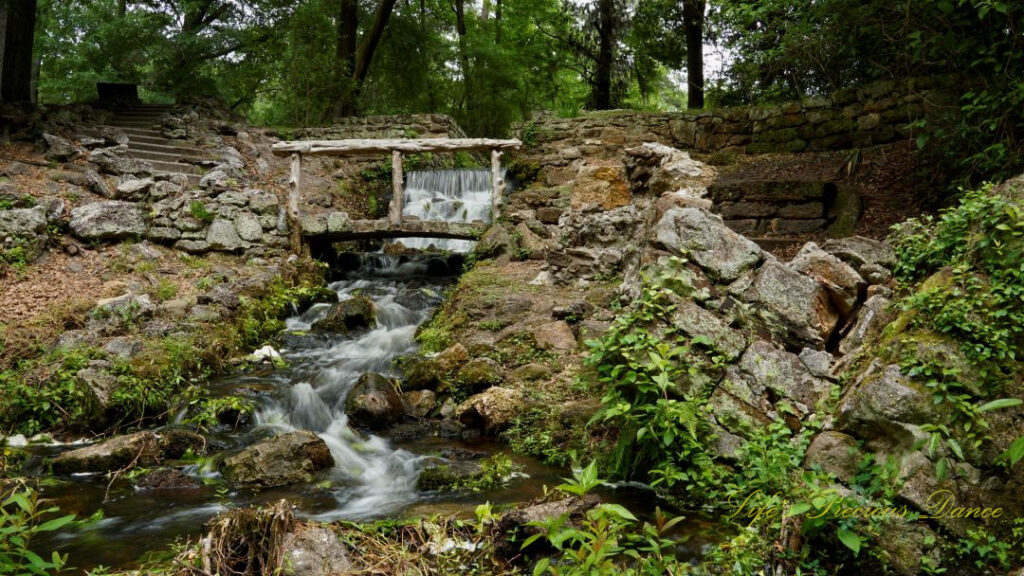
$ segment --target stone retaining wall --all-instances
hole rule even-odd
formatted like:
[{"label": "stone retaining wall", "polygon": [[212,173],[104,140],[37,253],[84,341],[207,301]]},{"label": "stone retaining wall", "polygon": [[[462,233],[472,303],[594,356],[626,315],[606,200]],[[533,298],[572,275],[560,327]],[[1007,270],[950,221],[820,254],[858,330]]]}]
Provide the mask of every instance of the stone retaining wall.
[{"label": "stone retaining wall", "polygon": [[355,117],[344,118],[327,127],[314,127],[297,130],[292,139],[344,139],[367,138],[462,138],[467,136],[451,116],[440,114],[414,114],[410,115],[398,115]]},{"label": "stone retaining wall", "polygon": [[936,116],[943,107],[956,102],[942,87],[946,84],[941,78],[918,78],[902,81],[882,81],[859,88],[844,89],[829,96],[817,96],[768,107],[732,107],[699,112],[651,113],[624,111],[597,112],[574,118],[543,117],[515,126],[514,133],[532,148],[527,154],[531,157],[558,156],[568,149],[577,150],[585,155],[637,145],[645,141],[655,141],[681,149],[708,152],[723,150],[740,153],[800,152],[838,150],[889,143],[913,137],[913,121]]}]

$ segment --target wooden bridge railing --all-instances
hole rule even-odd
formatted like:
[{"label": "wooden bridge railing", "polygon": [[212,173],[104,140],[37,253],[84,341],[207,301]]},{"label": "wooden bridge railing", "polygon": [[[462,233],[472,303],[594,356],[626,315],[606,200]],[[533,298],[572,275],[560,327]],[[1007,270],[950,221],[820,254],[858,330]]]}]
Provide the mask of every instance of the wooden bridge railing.
[{"label": "wooden bridge railing", "polygon": [[301,171],[303,155],[331,155],[336,156],[392,153],[392,164],[393,195],[389,208],[390,225],[397,228],[401,227],[404,196],[404,184],[402,161],[404,153],[472,151],[490,150],[493,195],[492,202],[492,220],[499,218],[505,184],[501,169],[501,157],[504,150],[521,148],[522,143],[518,140],[480,139],[366,139],[287,141],[274,144],[271,151],[278,156],[291,156],[291,172],[289,182],[289,200],[287,206],[290,231],[290,242],[293,253],[301,252],[302,236],[298,208],[301,189]]}]

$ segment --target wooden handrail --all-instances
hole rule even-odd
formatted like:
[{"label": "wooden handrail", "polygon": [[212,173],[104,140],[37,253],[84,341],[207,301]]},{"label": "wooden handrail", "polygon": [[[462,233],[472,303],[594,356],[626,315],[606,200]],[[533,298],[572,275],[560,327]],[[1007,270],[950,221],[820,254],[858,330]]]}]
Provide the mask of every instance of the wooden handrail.
[{"label": "wooden handrail", "polygon": [[472,151],[503,149],[518,149],[523,145],[520,140],[512,139],[457,138],[456,139],[442,138],[434,139],[358,139],[283,141],[271,146],[272,153],[279,156],[287,156],[296,152],[305,155],[353,155],[391,152],[396,151],[404,153],[435,152]]}]

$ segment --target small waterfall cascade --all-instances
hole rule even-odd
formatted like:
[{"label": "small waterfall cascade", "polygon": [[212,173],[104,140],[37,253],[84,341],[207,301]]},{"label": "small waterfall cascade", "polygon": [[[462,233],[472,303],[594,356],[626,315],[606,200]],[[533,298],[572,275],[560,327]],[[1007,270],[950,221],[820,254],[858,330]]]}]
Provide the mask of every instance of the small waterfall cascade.
[{"label": "small waterfall cascade", "polygon": [[[405,261],[375,253],[366,267],[353,277],[328,285],[338,293],[339,302],[360,294],[374,301],[377,325],[361,334],[327,341],[320,345],[285,351],[285,355],[293,364],[286,377],[277,383],[277,392],[267,399],[256,415],[257,426],[280,432],[303,429],[317,433],[330,448],[336,464],[329,474],[337,504],[333,509],[315,516],[321,520],[378,518],[398,511],[419,499],[415,486],[423,457],[406,450],[395,448],[384,438],[355,431],[349,426],[345,408],[346,396],[363,373],[372,372],[394,377],[393,359],[416,351],[414,336],[417,325],[427,319],[440,298],[441,287],[416,276],[423,262]],[[285,321],[289,330],[305,331],[328,313],[331,305],[319,304]]]},{"label": "small waterfall cascade", "polygon": [[[442,170],[410,171],[405,176],[405,189],[403,215],[429,221],[462,222],[482,221],[486,223],[490,222],[492,206],[492,191],[491,172],[486,169],[446,169]],[[433,244],[436,248],[457,252],[468,252],[474,245],[475,241],[425,238],[407,238],[401,240],[403,245],[410,248],[424,249]]]}]

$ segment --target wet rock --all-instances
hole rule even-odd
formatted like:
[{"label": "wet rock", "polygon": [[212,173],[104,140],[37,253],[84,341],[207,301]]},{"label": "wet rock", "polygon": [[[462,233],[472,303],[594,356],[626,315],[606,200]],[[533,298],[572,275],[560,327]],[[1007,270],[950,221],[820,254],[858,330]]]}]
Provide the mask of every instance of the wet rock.
[{"label": "wet rock", "polygon": [[188,429],[170,427],[159,431],[159,445],[164,458],[175,460],[181,458],[190,452],[197,455],[203,454],[206,450],[207,443],[205,438],[201,435]]},{"label": "wet rock", "polygon": [[325,332],[347,333],[359,329],[372,327],[375,322],[375,309],[372,301],[364,296],[358,295],[339,302],[333,305],[325,317],[313,324],[312,329],[316,331]]},{"label": "wet rock", "polygon": [[480,461],[470,460],[449,460],[437,458],[428,461],[417,479],[416,488],[422,491],[435,491],[442,492],[454,490],[480,479],[483,474],[483,469]]},{"label": "wet rock", "polygon": [[436,389],[442,381],[444,375],[440,370],[435,358],[425,357],[409,357],[403,360],[402,367],[404,378],[404,383],[408,388],[417,389]]},{"label": "wet rock", "polygon": [[692,259],[713,279],[726,282],[736,279],[744,272],[756,266],[763,259],[763,252],[756,244],[727,227],[720,217],[700,208],[690,207],[672,207],[666,211],[661,219],[651,230],[651,240],[654,245],[674,254]]},{"label": "wet rock", "polygon": [[396,382],[382,375],[375,373],[365,373],[359,379],[348,394],[345,403],[345,409],[353,426],[374,429],[380,429],[401,420],[405,414],[401,396]]},{"label": "wet rock", "polygon": [[575,348],[577,343],[571,328],[565,321],[556,321],[541,325],[533,330],[533,335],[538,347],[542,349],[571,350]]},{"label": "wet rock", "polygon": [[834,431],[824,431],[815,437],[808,448],[805,457],[804,466],[808,468],[819,467],[824,471],[832,474],[844,482],[849,482],[856,474],[861,463],[862,455],[855,439],[849,435]]},{"label": "wet rock", "polygon": [[500,222],[496,222],[490,227],[481,238],[474,249],[474,252],[483,258],[496,257],[505,254],[511,255],[517,253],[518,249],[518,243],[510,227]]},{"label": "wet rock", "polygon": [[121,201],[107,201],[88,204],[74,208],[71,212],[70,228],[76,237],[86,240],[114,240],[145,236],[147,228],[145,216],[141,207],[135,204]]},{"label": "wet rock", "polygon": [[284,538],[281,549],[282,567],[281,573],[285,576],[336,576],[350,573],[352,568],[347,549],[330,526],[317,524],[304,524]]},{"label": "wet rock", "polygon": [[457,407],[455,414],[456,418],[467,427],[481,429],[487,434],[494,435],[501,432],[510,427],[516,417],[523,412],[526,402],[522,394],[518,391],[502,387],[493,387],[483,392],[472,396]]},{"label": "wet rock", "polygon": [[187,475],[180,470],[171,468],[159,468],[147,472],[140,477],[135,482],[135,486],[140,489],[153,490],[193,490],[198,489],[202,486],[197,479]]},{"label": "wet rock", "polygon": [[221,464],[221,469],[230,486],[246,488],[265,488],[281,486],[308,481],[314,473],[333,466],[334,460],[325,442],[313,433],[308,431],[294,431],[264,440],[224,459]]},{"label": "wet rock", "polygon": [[821,349],[840,319],[825,289],[814,279],[799,273],[773,259],[765,263],[754,277],[751,285],[743,294],[743,298],[749,302],[759,305],[773,314],[776,320],[787,329],[786,341],[795,347],[806,344]]},{"label": "wet rock", "polygon": [[835,256],[822,250],[814,242],[808,242],[790,263],[790,267],[819,281],[825,288],[835,308],[843,318],[849,318],[867,287],[865,280],[850,266]]},{"label": "wet rock", "polygon": [[405,392],[403,395],[403,402],[405,407],[405,411],[411,416],[418,418],[425,418],[434,410],[437,405],[437,397],[436,393],[430,390],[415,390],[417,391]]},{"label": "wet rock", "polygon": [[107,472],[119,470],[133,464],[137,466],[151,466],[157,463],[159,456],[159,447],[156,434],[146,431],[113,438],[95,445],[62,453],[52,461],[52,468],[55,474],[65,475],[83,472]]},{"label": "wet rock", "polygon": [[498,384],[502,381],[502,368],[497,362],[489,358],[483,357],[470,360],[458,370],[456,377],[457,381],[468,386],[473,390],[480,390]]}]

